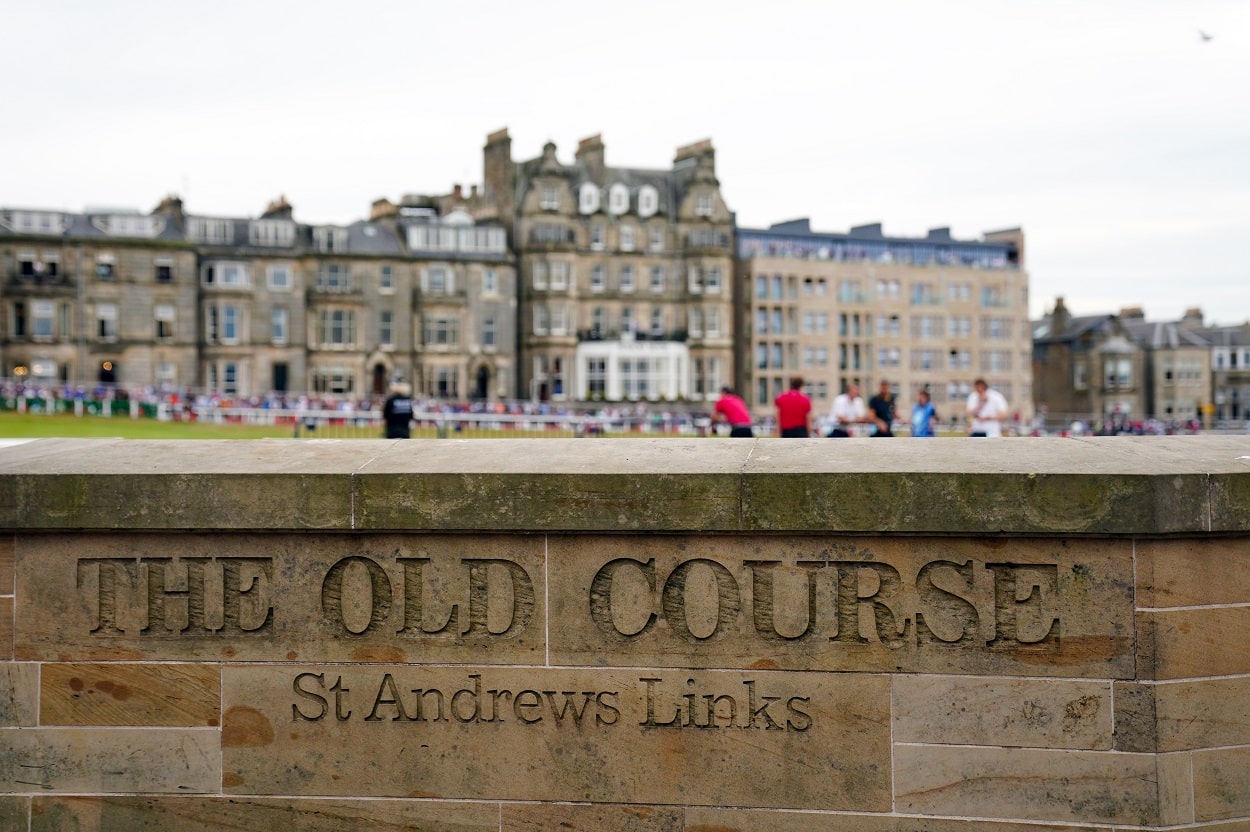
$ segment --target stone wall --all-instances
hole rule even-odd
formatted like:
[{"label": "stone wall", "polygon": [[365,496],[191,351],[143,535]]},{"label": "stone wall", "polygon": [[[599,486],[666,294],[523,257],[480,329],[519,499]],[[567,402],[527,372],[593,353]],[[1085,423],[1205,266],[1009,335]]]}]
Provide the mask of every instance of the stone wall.
[{"label": "stone wall", "polygon": [[1250,830],[1250,438],[1181,437],[994,441],[583,440],[150,442],[41,440],[0,452],[0,691],[0,828],[17,830],[290,829],[924,832],[1188,828]]}]

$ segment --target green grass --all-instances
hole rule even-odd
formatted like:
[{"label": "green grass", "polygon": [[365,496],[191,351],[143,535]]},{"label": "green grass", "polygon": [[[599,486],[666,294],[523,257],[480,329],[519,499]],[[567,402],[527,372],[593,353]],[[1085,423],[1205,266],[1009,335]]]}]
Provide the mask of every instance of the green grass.
[{"label": "green grass", "polygon": [[293,429],[288,425],[273,426],[187,422],[164,422],[149,418],[133,419],[123,416],[112,417],[6,413],[0,413],[0,438],[126,438],[149,439],[241,439],[275,437],[292,437]]}]

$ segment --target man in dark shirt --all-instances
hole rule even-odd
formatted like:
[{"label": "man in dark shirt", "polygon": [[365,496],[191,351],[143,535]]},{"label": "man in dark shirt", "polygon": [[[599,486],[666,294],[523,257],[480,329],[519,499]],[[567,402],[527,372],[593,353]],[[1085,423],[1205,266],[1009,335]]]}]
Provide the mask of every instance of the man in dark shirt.
[{"label": "man in dark shirt", "polygon": [[893,437],[891,427],[895,417],[896,402],[888,381],[882,380],[880,383],[879,392],[869,400],[868,405],[872,420],[877,430],[871,435],[878,437]]},{"label": "man in dark shirt", "polygon": [[396,381],[390,386],[389,395],[384,404],[383,413],[385,424],[385,438],[391,439],[398,438],[410,438],[410,426],[412,421],[414,409],[410,386],[405,383]]}]

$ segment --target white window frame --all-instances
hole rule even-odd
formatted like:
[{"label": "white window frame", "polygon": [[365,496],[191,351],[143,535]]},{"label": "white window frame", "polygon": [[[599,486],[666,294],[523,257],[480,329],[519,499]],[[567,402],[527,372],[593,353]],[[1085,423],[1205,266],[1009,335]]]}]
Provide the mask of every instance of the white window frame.
[{"label": "white window frame", "polygon": [[[282,292],[291,291],[293,284],[294,269],[291,263],[271,263],[266,266],[266,284],[269,290]],[[279,279],[285,274],[285,280]]]}]

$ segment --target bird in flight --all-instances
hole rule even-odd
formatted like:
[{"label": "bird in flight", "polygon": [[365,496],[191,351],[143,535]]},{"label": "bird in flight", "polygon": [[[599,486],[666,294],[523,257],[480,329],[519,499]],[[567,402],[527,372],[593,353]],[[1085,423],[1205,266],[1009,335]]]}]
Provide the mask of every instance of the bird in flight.
[{"label": "bird in flight", "polygon": [[1203,42],[1208,42],[1212,40],[1214,36],[1209,34],[1202,30],[1199,30],[1199,34]]}]

